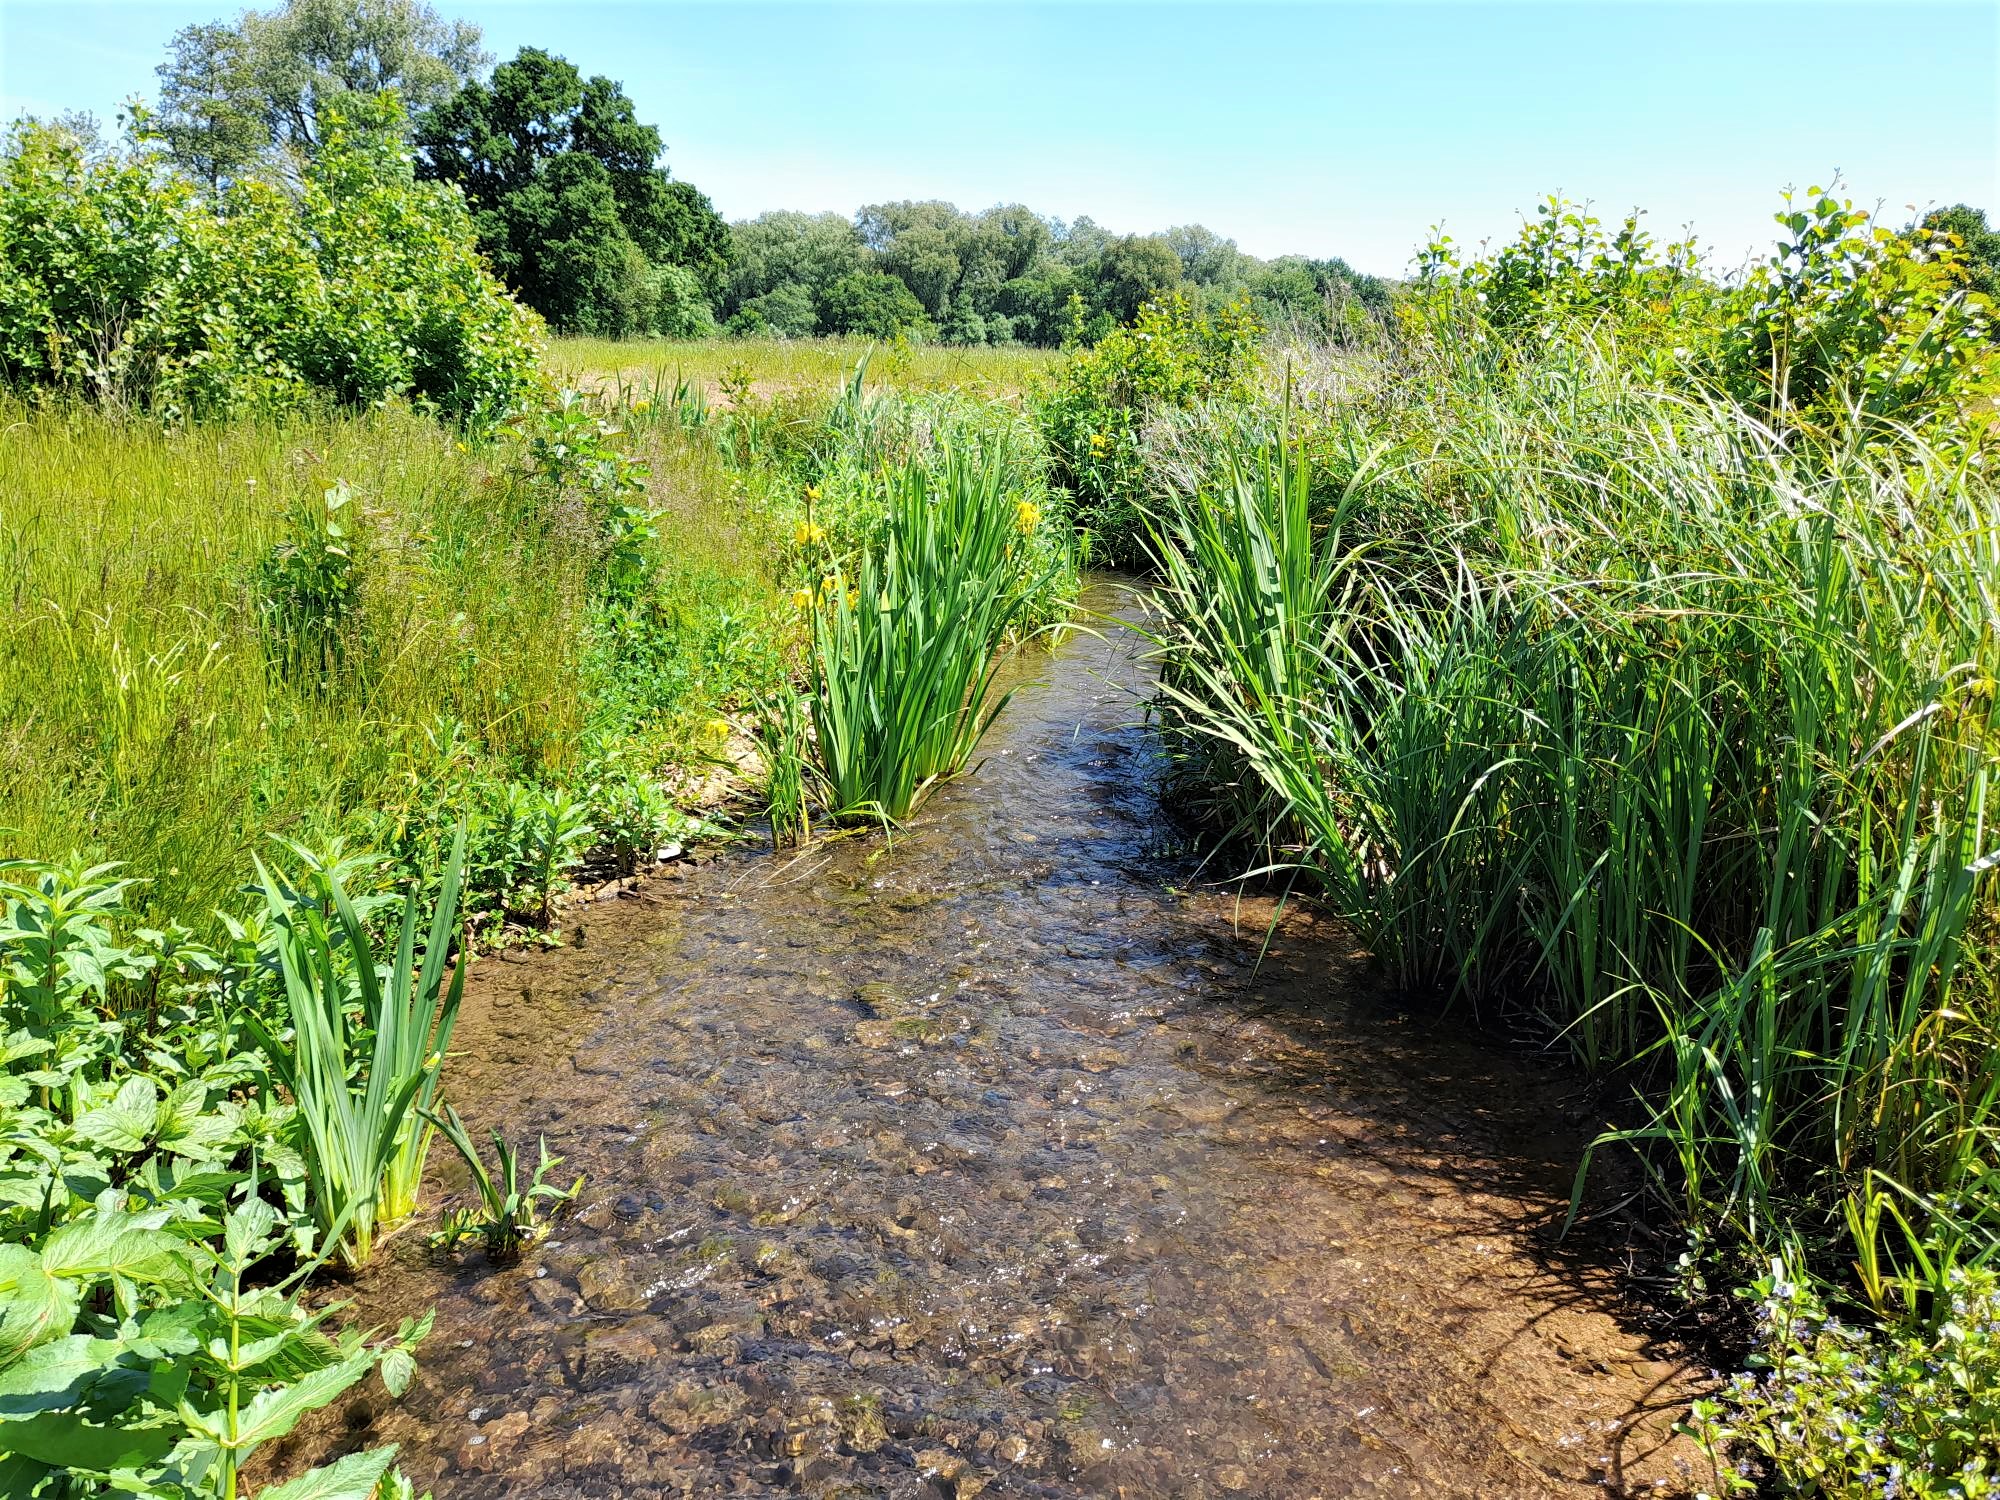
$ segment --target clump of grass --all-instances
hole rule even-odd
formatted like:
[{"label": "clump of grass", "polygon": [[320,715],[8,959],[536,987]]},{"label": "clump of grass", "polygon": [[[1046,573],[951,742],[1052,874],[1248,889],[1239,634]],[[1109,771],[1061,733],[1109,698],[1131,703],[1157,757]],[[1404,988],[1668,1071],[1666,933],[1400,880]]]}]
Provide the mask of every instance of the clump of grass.
[{"label": "clump of grass", "polygon": [[753,722],[765,770],[766,812],[770,820],[774,842],[779,846],[804,844],[811,839],[812,769],[809,715],[799,694],[787,691],[765,704]]},{"label": "clump of grass", "polygon": [[426,1112],[426,1121],[441,1131],[466,1164],[479,1200],[478,1208],[448,1211],[431,1243],[448,1255],[469,1235],[480,1238],[489,1262],[502,1265],[518,1258],[523,1246],[544,1232],[550,1217],[578,1195],[585,1179],[578,1175],[565,1190],[547,1179],[563,1158],[550,1154],[545,1137],[539,1139],[537,1165],[524,1183],[521,1175],[519,1154],[498,1128],[491,1132],[498,1170],[488,1168],[457,1112],[446,1104],[438,1115]]},{"label": "clump of grass", "polygon": [[812,642],[808,660],[815,763],[835,815],[901,821],[937,781],[960,771],[1009,695],[991,694],[1001,647],[1047,578],[1025,574],[1013,565],[1013,549],[1029,530],[1008,493],[1005,454],[946,448],[936,464],[909,463],[893,496],[883,545],[865,549],[852,576],[838,567],[824,580],[823,596],[812,608]]}]

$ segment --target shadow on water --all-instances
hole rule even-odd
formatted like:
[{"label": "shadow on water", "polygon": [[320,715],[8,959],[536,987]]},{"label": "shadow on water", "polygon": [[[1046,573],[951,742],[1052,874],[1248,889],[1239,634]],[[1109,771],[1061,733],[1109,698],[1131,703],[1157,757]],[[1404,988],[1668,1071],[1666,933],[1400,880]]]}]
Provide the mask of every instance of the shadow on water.
[{"label": "shadow on water", "polygon": [[[590,1178],[578,1212],[516,1270],[430,1266],[412,1235],[356,1291],[371,1322],[435,1302],[439,1317],[414,1390],[398,1405],[362,1401],[280,1457],[395,1440],[410,1477],[444,1497],[783,1494],[834,1496],[1510,1496],[1677,1491],[1689,1454],[1669,1430],[1697,1384],[1687,1361],[1623,1321],[1613,1275],[1547,1249],[1585,1134],[1570,1078],[1380,1006],[1337,927],[1294,910],[1258,963],[1271,909],[1188,888],[1156,798],[1157,761],[1134,708],[1147,676],[1136,636],[1117,627],[1033,658],[976,771],[938,793],[908,832],[826,844],[797,859],[726,857],[586,925],[586,954],[485,966],[451,1087],[467,1117],[549,1140]],[[1122,598],[1100,582],[1087,602],[1107,611]]]}]

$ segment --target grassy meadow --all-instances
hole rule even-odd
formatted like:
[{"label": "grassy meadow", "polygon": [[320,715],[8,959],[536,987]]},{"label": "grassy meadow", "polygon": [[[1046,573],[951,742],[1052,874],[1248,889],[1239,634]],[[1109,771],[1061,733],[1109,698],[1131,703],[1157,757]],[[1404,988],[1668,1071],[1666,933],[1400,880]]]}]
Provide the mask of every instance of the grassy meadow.
[{"label": "grassy meadow", "polygon": [[[646,504],[658,534],[657,569],[647,582],[647,680],[613,689],[602,603],[592,595],[597,546],[570,506],[523,477],[520,440],[471,445],[437,422],[405,411],[175,427],[79,407],[33,411],[15,406],[0,451],[0,544],[11,600],[0,642],[0,826],[10,853],[119,860],[143,879],[134,906],[198,924],[242,883],[251,853],[272,833],[316,845],[338,837],[389,845],[444,804],[469,813],[508,785],[601,784],[627,766],[651,778],[713,750],[707,723],[782,675],[776,646],[792,618],[765,563],[763,525],[728,482],[712,446],[663,429],[644,444]],[[295,596],[335,616],[301,656],[288,657],[282,610]]]},{"label": "grassy meadow", "polygon": [[763,396],[807,389],[830,389],[851,375],[859,361],[867,359],[870,380],[908,390],[954,390],[976,395],[1019,396],[1036,376],[1050,371],[1061,358],[1059,351],[1022,345],[973,347],[873,340],[850,336],[789,339],[721,336],[702,340],[610,339],[571,336],[551,341],[549,367],[570,383],[613,391],[625,390],[644,400],[682,380],[698,386],[712,399],[727,399],[732,388]]}]

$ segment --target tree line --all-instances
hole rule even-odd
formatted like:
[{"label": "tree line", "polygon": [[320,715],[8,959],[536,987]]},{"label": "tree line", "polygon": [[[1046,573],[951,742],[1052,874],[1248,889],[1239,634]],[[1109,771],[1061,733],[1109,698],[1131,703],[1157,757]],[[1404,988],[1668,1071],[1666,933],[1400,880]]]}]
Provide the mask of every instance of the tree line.
[{"label": "tree line", "polygon": [[[283,0],[272,10],[185,28],[172,39],[156,106],[137,121],[175,171],[219,196],[235,181],[251,177],[297,187],[323,143],[324,120],[357,95],[400,94],[416,178],[456,186],[470,208],[480,248],[508,288],[561,332],[610,336],[739,334],[905,336],[961,344],[1094,342],[1155,294],[1180,289],[1200,311],[1243,302],[1261,322],[1339,338],[1387,311],[1392,286],[1335,258],[1256,258],[1200,224],[1149,234],[1115,234],[1086,216],[1066,222],[1011,203],[969,213],[939,200],[868,204],[852,216],[776,211],[729,225],[694,185],[669,173],[661,130],[640,120],[622,85],[535,46],[496,66],[475,25],[442,17],[426,0]],[[1954,204],[1922,221],[1960,236],[1976,290],[2000,289],[2000,239],[1981,210]]]},{"label": "tree line", "polygon": [[297,184],[319,150],[327,108],[355,95],[398,91],[408,111],[407,140],[418,179],[453,184],[465,195],[483,252],[518,297],[564,333],[690,337],[711,333],[904,335],[967,344],[1086,342],[1130,318],[1149,294],[1183,288],[1201,305],[1246,300],[1266,322],[1309,322],[1335,332],[1387,307],[1389,286],[1334,259],[1257,259],[1199,224],[1146,235],[1116,235],[1084,216],[1068,222],[1010,204],[971,214],[939,201],[870,204],[852,216],[774,212],[730,226],[696,187],[668,172],[660,129],[642,121],[621,85],[535,46],[496,66],[473,24],[445,19],[422,0],[287,0],[272,10],[182,29],[160,69],[159,101],[139,122],[174,169],[217,194],[244,177]]}]

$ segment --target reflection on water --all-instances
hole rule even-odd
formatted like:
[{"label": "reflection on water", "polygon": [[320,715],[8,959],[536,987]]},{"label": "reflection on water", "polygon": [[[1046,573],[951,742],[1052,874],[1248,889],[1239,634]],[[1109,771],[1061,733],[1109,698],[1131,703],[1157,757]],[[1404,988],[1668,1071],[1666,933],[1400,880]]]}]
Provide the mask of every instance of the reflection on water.
[{"label": "reflection on water", "polygon": [[[1619,1324],[1608,1282],[1535,1253],[1589,1123],[1570,1115],[1565,1080],[1372,1006],[1337,930],[1293,915],[1257,964],[1270,912],[1176,884],[1192,872],[1167,845],[1133,690],[1145,681],[1135,636],[1117,628],[1037,658],[974,773],[939,793],[909,833],[833,843],[791,863],[746,855],[689,872],[604,981],[563,1005],[549,981],[466,1019],[453,1089],[466,1116],[549,1138],[589,1179],[578,1214],[516,1270],[430,1268],[413,1239],[359,1293],[371,1319],[435,1301],[439,1316],[417,1386],[401,1405],[351,1410],[340,1446],[397,1440],[410,1476],[444,1497],[804,1493],[823,1496],[1498,1496],[1675,1490],[1682,1456],[1665,1434],[1692,1387],[1677,1363]],[[1131,608],[1102,583],[1090,603]]]}]

